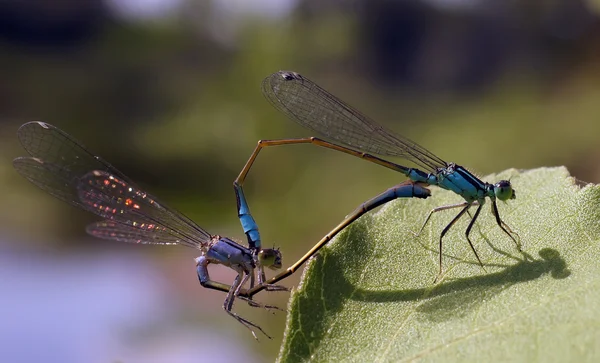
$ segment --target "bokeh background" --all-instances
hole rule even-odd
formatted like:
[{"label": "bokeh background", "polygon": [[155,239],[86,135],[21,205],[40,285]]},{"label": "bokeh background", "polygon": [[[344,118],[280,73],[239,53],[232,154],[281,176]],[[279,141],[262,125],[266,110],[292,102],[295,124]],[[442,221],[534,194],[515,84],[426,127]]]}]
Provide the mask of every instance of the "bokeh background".
[{"label": "bokeh background", "polygon": [[[353,0],[70,0],[49,2],[8,0],[0,2],[0,223],[1,227],[0,258],[0,362],[126,362],[273,361],[282,338],[285,313],[272,314],[237,303],[236,311],[259,324],[275,338],[256,343],[249,333],[221,310],[224,294],[200,288],[195,272],[195,251],[180,247],[140,246],[91,239],[84,234],[84,225],[98,219],[58,201],[22,179],[12,168],[11,159],[24,154],[14,134],[21,123],[42,120],[59,126],[119,168],[160,199],[191,217],[207,230],[245,241],[236,213],[232,183],[259,139],[313,136],[272,109],[260,93],[261,79],[280,69],[299,71],[378,121],[411,138],[447,160],[457,162],[482,175],[510,168],[524,169],[565,164],[576,178],[589,182],[600,182],[600,39],[599,2],[590,0],[507,1],[503,0]],[[397,173],[333,151],[303,145],[263,150],[244,188],[266,245],[281,246],[286,267],[360,203],[403,179]],[[288,293],[262,293],[257,300],[286,307]],[[230,282],[234,275],[225,268],[212,268],[212,278]],[[294,287],[299,275],[285,282]]]}]

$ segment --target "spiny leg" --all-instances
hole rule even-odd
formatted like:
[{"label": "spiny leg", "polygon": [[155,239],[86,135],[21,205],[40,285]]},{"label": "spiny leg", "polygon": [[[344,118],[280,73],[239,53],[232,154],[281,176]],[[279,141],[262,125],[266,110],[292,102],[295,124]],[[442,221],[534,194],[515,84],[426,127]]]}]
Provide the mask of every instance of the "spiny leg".
[{"label": "spiny leg", "polygon": [[[254,271],[252,270],[247,273],[245,273],[244,277],[238,288],[236,290],[234,294],[235,298],[243,300],[247,302],[249,306],[263,308],[267,310],[276,310],[285,311],[277,306],[259,303],[255,301],[248,297],[242,296],[241,293],[243,285],[247,282],[248,278],[250,278],[251,282],[250,288],[254,287],[253,286],[252,282],[254,279]],[[266,290],[269,291],[275,291],[273,290]]]},{"label": "spiny leg", "polygon": [[241,270],[238,270],[238,275],[237,275],[231,288],[228,293],[223,305],[225,311],[248,329],[249,329],[252,334],[257,341],[259,339],[253,329],[253,328],[258,330],[266,336],[267,338],[272,339],[261,327],[253,323],[248,320],[243,318],[236,313],[232,312],[233,304],[236,297],[239,293],[241,286],[245,283],[249,276],[248,274]]},{"label": "spiny leg", "polygon": [[477,209],[468,226],[465,233],[466,238],[474,254],[483,270],[487,272],[476,250],[469,237],[470,232],[479,215],[481,210],[484,204],[480,204]]},{"label": "spiny leg", "polygon": [[[201,285],[206,288],[227,292],[228,292],[232,289],[232,285],[226,284],[211,280],[208,271],[209,260],[205,256],[201,256],[196,259],[197,267],[197,272]],[[236,298],[246,301],[251,307],[262,307],[266,309],[275,309],[283,311],[284,310],[276,306],[260,304],[254,301],[248,296],[247,298],[248,292],[242,288],[247,279],[247,278],[240,284],[235,295]],[[253,286],[252,280],[254,279],[254,275],[251,270],[249,276],[251,280],[250,286],[251,290]],[[288,288],[280,286],[283,290]]]},{"label": "spiny leg", "polygon": [[[415,236],[419,236],[422,232],[433,214],[440,211],[447,210],[455,208],[464,207],[470,204],[467,202],[463,202],[461,203],[460,203],[449,205],[438,207],[435,208],[430,211],[426,219],[422,225],[419,231],[415,235]],[[476,205],[477,202],[475,202],[470,205]]]},{"label": "spiny leg", "polygon": [[269,310],[272,310],[287,311],[278,307],[279,306],[265,304],[259,303],[249,298],[239,295],[241,296],[237,296],[237,298],[247,302],[249,306],[253,307],[262,308]]},{"label": "spiny leg", "polygon": [[[269,310],[275,310],[286,311],[274,305],[263,304],[253,301],[251,297],[246,297],[247,291],[243,291],[243,287],[246,282],[250,277],[250,290],[253,286],[254,276],[254,272],[253,270],[243,276],[244,277],[242,281],[234,293],[234,297],[242,300],[247,302],[249,306],[263,308]],[[272,285],[276,288],[270,287],[273,289],[267,289],[267,291],[281,291],[274,288],[287,289],[286,287],[276,285]],[[220,285],[226,286],[230,286],[222,284]]]},{"label": "spiny leg", "polygon": [[253,270],[250,277],[250,289],[252,289],[254,287],[255,283],[255,276]]},{"label": "spiny leg", "polygon": [[[292,291],[287,287],[282,285],[278,285],[273,282],[268,282],[270,283],[264,282],[266,281],[266,277],[264,271],[265,270],[261,268],[260,270],[262,274],[260,278],[259,277],[259,282],[258,286],[262,286],[267,291],[273,292],[278,291]],[[252,286],[251,289],[249,290],[252,290]]]},{"label": "spiny leg", "polygon": [[259,286],[263,286],[266,291],[291,291],[290,288],[287,287],[282,285],[278,285],[270,283],[263,283],[263,284]]},{"label": "spiny leg", "polygon": [[[257,268],[258,272],[257,271],[258,279],[258,285],[256,286],[262,286],[267,291],[272,291],[270,292],[279,291],[289,291],[291,290],[287,287],[282,285],[278,285],[272,282],[270,283],[266,283],[266,276],[264,270],[264,266],[260,266]],[[254,279],[254,275],[252,275],[250,289],[251,291],[254,287],[253,283]]]},{"label": "spiny leg", "polygon": [[[477,201],[474,202],[470,205],[474,206],[478,206],[479,204],[479,202]],[[473,216],[472,216],[470,211],[471,210],[467,211],[467,213],[472,220],[473,218]]]},{"label": "spiny leg", "polygon": [[495,217],[496,221],[498,225],[513,241],[516,245],[517,249],[521,252],[521,244],[514,238],[512,234],[518,235],[519,239],[520,239],[519,235],[515,232],[500,218],[497,206],[496,200],[492,200],[492,211]]},{"label": "spiny leg", "polygon": [[[247,299],[244,297],[239,296],[243,286],[251,275],[240,268],[233,268],[238,274],[234,280],[233,284],[229,288],[223,307],[225,311],[243,325],[250,330],[255,339],[258,339],[252,327],[253,327],[259,330],[270,339],[272,339],[261,327],[241,317],[237,314],[231,311],[235,298]],[[204,256],[200,256],[197,260],[197,271],[200,282],[203,287],[221,290],[228,285],[216,282],[211,280],[208,271],[209,260]],[[258,303],[253,302],[255,305],[261,305]]]},{"label": "spiny leg", "polygon": [[[434,280],[434,284],[438,279],[438,278],[442,276],[442,255],[443,237],[449,230],[467,211],[471,206],[471,204],[464,202],[466,203],[461,203],[465,206],[442,231],[440,236],[439,243],[439,273]],[[453,205],[451,206],[446,206],[446,209],[454,208],[460,205]],[[442,208],[444,207],[439,207]]]}]

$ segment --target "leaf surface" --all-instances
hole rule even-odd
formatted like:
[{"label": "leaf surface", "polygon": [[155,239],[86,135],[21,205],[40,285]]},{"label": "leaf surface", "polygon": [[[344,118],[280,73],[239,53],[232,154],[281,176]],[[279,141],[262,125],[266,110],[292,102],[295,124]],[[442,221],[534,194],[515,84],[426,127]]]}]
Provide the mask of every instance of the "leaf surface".
[{"label": "leaf surface", "polygon": [[530,362],[600,361],[600,214],[600,187],[593,185],[579,186],[564,167],[519,172],[513,169],[483,179],[490,182],[509,178],[516,191],[516,199],[498,203],[501,218],[520,236],[524,254],[518,251],[514,243],[498,226],[487,202],[470,236],[486,270],[480,267],[464,236],[470,218],[466,216],[452,228],[443,241],[443,275],[439,281],[433,282],[438,273],[438,244],[441,231],[459,211],[454,209],[436,213],[420,235],[415,237],[431,208],[461,202],[461,198],[451,192],[432,187],[432,196],[426,200],[402,199],[389,203],[376,213],[369,213],[351,225],[309,262],[299,286],[291,297],[285,337],[279,357],[279,361],[346,362],[442,361],[447,362],[517,361]]}]

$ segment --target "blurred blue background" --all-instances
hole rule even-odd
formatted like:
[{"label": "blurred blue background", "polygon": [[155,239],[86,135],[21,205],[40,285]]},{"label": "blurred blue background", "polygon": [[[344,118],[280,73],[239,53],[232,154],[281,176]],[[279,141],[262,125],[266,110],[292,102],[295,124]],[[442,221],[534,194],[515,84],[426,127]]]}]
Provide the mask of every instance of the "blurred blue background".
[{"label": "blurred blue background", "polygon": [[[84,226],[97,218],[63,204],[29,184],[12,169],[11,159],[24,154],[14,134],[21,123],[42,119],[68,132],[165,202],[189,216],[211,232],[245,241],[236,213],[232,183],[259,139],[313,136],[272,109],[259,92],[261,80],[279,69],[298,71],[378,121],[415,140],[448,161],[455,161],[482,175],[511,168],[565,165],[577,179],[600,182],[600,122],[600,2],[581,0],[514,1],[494,0],[352,0],[79,0],[47,2],[0,1],[0,187],[4,207],[0,210],[1,236],[0,360],[26,362],[133,362],[270,361],[276,356],[283,332],[285,313],[272,314],[238,303],[235,310],[259,324],[275,338],[257,343],[243,327],[221,311],[224,294],[200,288],[195,271],[196,251],[179,247],[139,246],[91,239],[84,234]],[[398,174],[343,154],[304,145],[264,150],[246,182],[246,194],[266,245],[281,246],[286,267],[364,200],[403,180]],[[288,293],[263,293],[255,299],[285,307]],[[232,272],[215,266],[211,276],[219,281],[232,281]],[[295,287],[299,275],[284,282]]]}]

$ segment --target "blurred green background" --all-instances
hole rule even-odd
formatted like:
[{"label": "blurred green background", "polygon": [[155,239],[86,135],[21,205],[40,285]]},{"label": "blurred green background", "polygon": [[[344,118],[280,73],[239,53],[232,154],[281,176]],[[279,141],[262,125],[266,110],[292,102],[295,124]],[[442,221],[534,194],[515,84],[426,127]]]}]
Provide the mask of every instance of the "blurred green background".
[{"label": "blurred green background", "polygon": [[[10,164],[13,158],[25,154],[14,135],[20,124],[33,120],[47,121],[65,130],[162,200],[190,217],[210,231],[246,242],[236,214],[232,183],[259,139],[314,136],[276,112],[259,92],[262,78],[281,69],[298,71],[376,120],[422,144],[447,161],[455,161],[481,175],[510,168],[524,169],[565,164],[576,178],[590,182],[600,181],[600,122],[600,25],[597,1],[575,0],[520,1],[464,0],[356,1],[312,0],[91,0],[36,2],[0,1],[0,111],[2,207],[0,211],[3,289],[1,340],[11,343],[0,349],[1,361],[40,361],[30,347],[34,336],[49,362],[155,362],[193,362],[201,356],[210,361],[229,361],[241,356],[250,361],[273,361],[281,342],[285,313],[270,314],[238,303],[236,310],[267,330],[275,339],[256,343],[245,329],[222,311],[223,294],[201,288],[196,278],[193,250],[175,247],[134,246],[90,239],[84,233],[85,224],[98,219],[53,199],[19,177]],[[245,185],[246,194],[266,246],[281,246],[286,267],[364,200],[403,180],[401,175],[342,154],[305,145],[263,150]],[[264,293],[257,300],[286,307],[288,293]],[[218,267],[212,270],[212,278],[231,282],[232,272]],[[284,283],[289,286],[297,285],[299,274]]]}]

